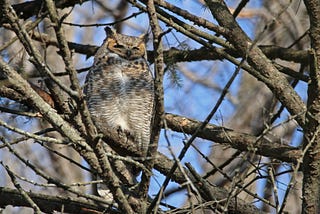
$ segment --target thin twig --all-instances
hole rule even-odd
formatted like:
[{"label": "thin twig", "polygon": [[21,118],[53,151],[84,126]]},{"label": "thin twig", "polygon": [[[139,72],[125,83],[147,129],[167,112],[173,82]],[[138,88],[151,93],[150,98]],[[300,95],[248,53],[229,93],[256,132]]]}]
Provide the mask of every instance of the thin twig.
[{"label": "thin twig", "polygon": [[39,207],[37,205],[29,196],[26,192],[17,181],[15,176],[13,172],[11,171],[7,165],[5,167],[2,162],[1,160],[0,163],[6,170],[8,174],[11,179],[11,180],[14,185],[18,190],[21,194],[24,199],[30,204],[34,211],[34,213],[39,214],[41,213],[41,211]]},{"label": "thin twig", "polygon": [[62,22],[62,24],[73,26],[80,27],[80,28],[85,27],[94,27],[105,26],[109,26],[117,24],[130,19],[134,17],[136,17],[144,12],[140,11],[140,12],[132,13],[131,15],[119,20],[113,22],[105,23],[86,24],[78,24],[67,22]]},{"label": "thin twig", "polygon": [[46,142],[57,144],[67,144],[67,142],[63,140],[61,140],[54,138],[48,137],[44,137],[34,134],[27,132],[23,130],[9,125],[5,122],[2,120],[0,120],[0,126],[2,126],[12,131],[36,140]]}]

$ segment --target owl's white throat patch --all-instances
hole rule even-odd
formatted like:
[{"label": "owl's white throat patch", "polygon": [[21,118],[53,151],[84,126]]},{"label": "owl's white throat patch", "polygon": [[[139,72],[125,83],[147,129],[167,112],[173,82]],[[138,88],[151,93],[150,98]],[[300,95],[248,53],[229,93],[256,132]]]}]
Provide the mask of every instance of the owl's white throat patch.
[{"label": "owl's white throat patch", "polygon": [[118,54],[109,52],[107,53],[105,54],[107,54],[109,58],[121,58]]}]

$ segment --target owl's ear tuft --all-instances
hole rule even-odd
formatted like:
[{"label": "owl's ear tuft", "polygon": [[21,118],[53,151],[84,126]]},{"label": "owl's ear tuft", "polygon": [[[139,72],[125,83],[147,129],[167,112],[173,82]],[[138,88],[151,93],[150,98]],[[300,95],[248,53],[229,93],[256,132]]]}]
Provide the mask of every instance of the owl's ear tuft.
[{"label": "owl's ear tuft", "polygon": [[115,34],[116,34],[115,30],[110,28],[111,27],[105,27],[105,31],[109,39],[110,38],[115,38]]}]

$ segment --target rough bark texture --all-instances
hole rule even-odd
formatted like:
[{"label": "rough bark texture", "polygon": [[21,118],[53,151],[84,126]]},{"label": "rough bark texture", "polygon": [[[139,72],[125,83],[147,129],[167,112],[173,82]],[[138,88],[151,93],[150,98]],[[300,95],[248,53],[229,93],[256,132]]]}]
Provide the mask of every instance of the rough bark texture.
[{"label": "rough bark texture", "polygon": [[303,161],[303,213],[320,213],[320,179],[319,181],[320,174],[320,133],[319,135],[320,127],[320,1],[309,1],[304,1],[309,14],[310,26],[310,33],[312,52],[310,55],[311,59],[310,68],[310,80],[308,91],[308,100],[307,104],[308,110],[306,114],[306,126],[304,127],[305,133],[304,149],[306,152]]}]

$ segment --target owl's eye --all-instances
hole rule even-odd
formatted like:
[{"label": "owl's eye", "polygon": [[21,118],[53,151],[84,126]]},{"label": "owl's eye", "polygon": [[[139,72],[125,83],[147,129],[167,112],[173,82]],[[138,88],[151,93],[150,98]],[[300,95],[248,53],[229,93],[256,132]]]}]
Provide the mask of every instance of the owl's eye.
[{"label": "owl's eye", "polygon": [[119,44],[117,44],[113,46],[115,47],[113,48],[120,48],[118,49],[123,48],[124,48],[124,46]]},{"label": "owl's eye", "polygon": [[140,50],[140,48],[138,47],[134,47],[131,49],[136,50]]}]

